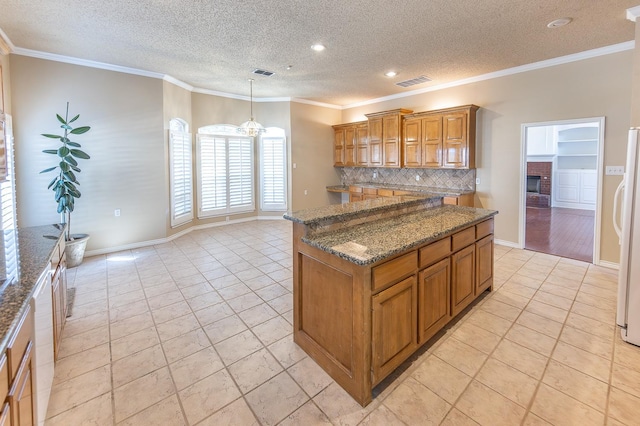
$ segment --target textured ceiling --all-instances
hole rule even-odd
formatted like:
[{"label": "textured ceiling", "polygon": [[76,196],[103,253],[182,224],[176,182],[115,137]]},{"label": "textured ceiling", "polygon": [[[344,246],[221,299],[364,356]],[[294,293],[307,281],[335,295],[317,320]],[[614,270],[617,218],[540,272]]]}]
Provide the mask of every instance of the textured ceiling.
[{"label": "textured ceiling", "polygon": [[[56,54],[165,74],[195,87],[239,95],[248,95],[248,79],[254,67],[276,72],[272,77],[255,76],[254,97],[292,97],[339,105],[345,105],[431,86],[544,60],[633,40],[635,24],[625,19],[626,9],[640,4],[639,0],[387,0],[111,0],[0,0],[0,28],[16,48]],[[393,83],[422,75],[428,76],[433,81],[404,89]],[[572,17],[574,22],[564,27],[548,30],[546,23],[561,17]],[[324,43],[328,49],[318,54],[309,48],[316,42]],[[399,71],[398,77],[386,78],[383,73],[391,69]]]}]

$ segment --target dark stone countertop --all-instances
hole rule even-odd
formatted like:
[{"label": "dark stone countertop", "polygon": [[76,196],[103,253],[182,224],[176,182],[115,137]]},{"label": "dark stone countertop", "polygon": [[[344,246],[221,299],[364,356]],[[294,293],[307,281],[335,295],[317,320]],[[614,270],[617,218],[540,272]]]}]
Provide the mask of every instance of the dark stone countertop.
[{"label": "dark stone countertop", "polygon": [[468,207],[445,205],[389,218],[376,220],[351,227],[322,234],[302,237],[302,241],[310,245],[349,261],[358,265],[368,265],[426,243],[437,240],[446,235],[487,219],[497,214],[497,211]]},{"label": "dark stone countertop", "polygon": [[[15,328],[20,317],[24,312],[29,304],[39,278],[44,270],[48,268],[55,248],[63,234],[64,225],[46,225],[32,227],[20,228],[16,231],[17,235],[17,266],[17,277],[4,285],[0,289],[0,354],[6,349],[9,337]],[[11,276],[10,271],[5,271],[5,262],[3,262],[2,271],[7,278]],[[5,253],[5,258],[11,258],[11,253]]]},{"label": "dark stone countertop", "polygon": [[[365,187],[380,189],[386,189],[407,191],[415,195],[426,194],[445,196],[457,196],[465,194],[474,193],[474,190],[468,190],[447,188],[406,185],[395,185],[380,183],[374,183],[368,182],[366,183],[358,183],[352,184],[352,186]],[[349,192],[349,185],[332,185],[326,187],[327,191],[332,192],[341,192],[339,193]]]}]

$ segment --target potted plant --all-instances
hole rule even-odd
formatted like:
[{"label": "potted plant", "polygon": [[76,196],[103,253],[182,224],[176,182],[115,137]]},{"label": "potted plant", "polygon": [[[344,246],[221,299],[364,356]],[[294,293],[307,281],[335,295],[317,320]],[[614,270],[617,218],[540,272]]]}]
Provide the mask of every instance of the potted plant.
[{"label": "potted plant", "polygon": [[58,156],[58,164],[54,166],[41,171],[40,173],[46,173],[57,170],[57,174],[50,182],[47,188],[53,190],[58,212],[61,216],[61,223],[68,225],[65,232],[67,263],[67,267],[75,267],[82,262],[89,235],[85,234],[71,234],[71,212],[73,212],[76,198],[80,198],[81,194],[78,188],[79,184],[76,174],[82,172],[78,165],[78,159],[84,160],[91,159],[89,155],[80,149],[82,145],[69,139],[70,136],[84,134],[90,130],[90,126],[75,127],[71,125],[79,118],[79,114],[69,120],[69,104],[67,101],[66,113],[63,119],[58,113],[56,116],[64,131],[63,135],[49,134],[41,134],[45,137],[58,140],[61,144],[57,149],[47,149],[42,152]]}]

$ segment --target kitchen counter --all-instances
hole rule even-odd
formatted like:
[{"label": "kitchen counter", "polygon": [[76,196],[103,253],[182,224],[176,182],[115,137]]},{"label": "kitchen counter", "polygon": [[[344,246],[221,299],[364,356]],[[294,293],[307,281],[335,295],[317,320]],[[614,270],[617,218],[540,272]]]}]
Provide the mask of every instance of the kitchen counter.
[{"label": "kitchen counter", "polygon": [[[473,194],[475,190],[469,190],[433,187],[428,187],[409,185],[393,185],[378,183],[373,183],[369,182],[367,183],[356,183],[351,186],[354,186],[381,189],[386,189],[407,191],[413,195],[418,195],[428,194],[442,196],[450,196],[454,197],[466,194]],[[326,187],[327,191],[341,193],[349,193],[349,185],[333,185]]]},{"label": "kitchen counter", "polygon": [[303,242],[327,252],[359,265],[371,264],[412,248],[439,239],[444,235],[485,220],[496,215],[496,211],[468,207],[446,206],[441,206],[393,217],[372,221],[355,226],[319,235],[307,235],[302,238]]},{"label": "kitchen counter", "polygon": [[48,267],[52,257],[54,249],[57,245],[60,238],[63,238],[64,225],[47,225],[21,228],[16,231],[17,235],[17,253],[4,253],[0,268],[0,272],[3,277],[11,276],[11,272],[4,269],[7,263],[4,259],[11,259],[14,255],[17,259],[17,277],[9,282],[4,284],[0,290],[0,354],[7,347],[8,339],[15,328],[20,317],[29,304],[39,278],[44,270]]}]

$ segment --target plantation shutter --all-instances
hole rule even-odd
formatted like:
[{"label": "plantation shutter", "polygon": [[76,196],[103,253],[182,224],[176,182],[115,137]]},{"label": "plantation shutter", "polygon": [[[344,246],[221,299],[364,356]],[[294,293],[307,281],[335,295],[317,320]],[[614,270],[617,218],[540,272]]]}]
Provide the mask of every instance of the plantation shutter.
[{"label": "plantation shutter", "polygon": [[226,142],[225,137],[217,137],[209,135],[199,135],[198,161],[199,165],[199,209],[198,213],[199,217],[210,215],[222,212],[226,212],[227,206],[227,165]]},{"label": "plantation shutter", "polygon": [[191,221],[193,216],[192,163],[192,143],[191,134],[183,131],[175,130],[170,130],[170,135],[169,139],[170,147],[170,158],[171,202],[171,226],[175,227]]},{"label": "plantation shutter", "polygon": [[262,137],[261,142],[261,209],[267,211],[282,211],[287,209],[287,193],[286,170],[286,140],[284,136],[281,137]]},{"label": "plantation shutter", "polygon": [[13,140],[11,116],[0,114],[0,137],[3,141],[5,148],[7,168],[7,176],[6,180],[0,183],[0,215],[4,256],[5,275],[8,281],[17,277],[18,264],[17,251],[17,238],[16,233],[17,229],[16,218],[15,191],[15,178],[13,154]]},{"label": "plantation shutter", "polygon": [[251,139],[247,138],[229,138],[228,145],[228,154],[229,200],[229,208],[230,212],[245,211],[254,209],[253,185],[253,156]]}]

